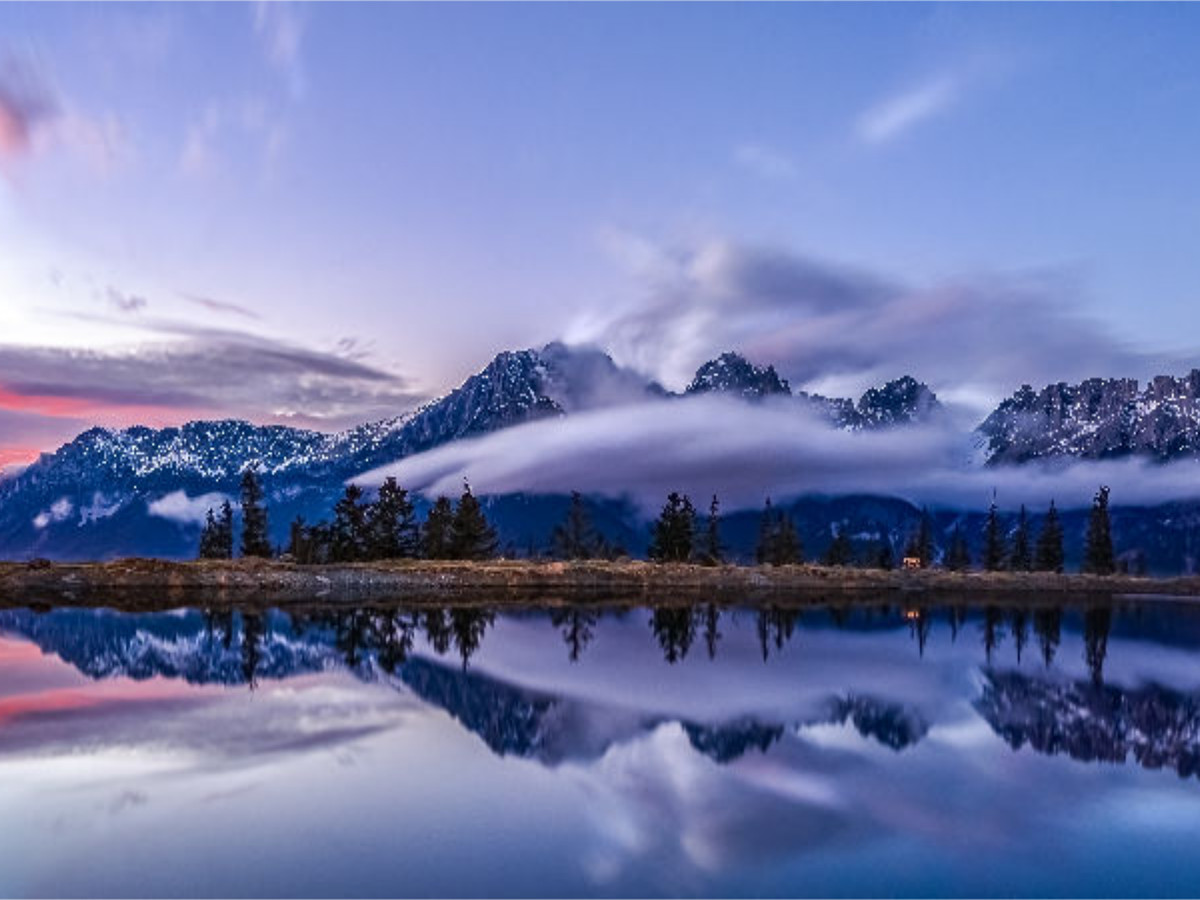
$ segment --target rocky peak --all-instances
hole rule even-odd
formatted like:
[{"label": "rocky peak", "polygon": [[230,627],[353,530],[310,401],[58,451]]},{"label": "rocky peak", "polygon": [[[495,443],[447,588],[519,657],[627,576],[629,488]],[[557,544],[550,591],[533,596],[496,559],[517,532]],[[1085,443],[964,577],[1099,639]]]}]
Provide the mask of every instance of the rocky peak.
[{"label": "rocky peak", "polygon": [[738,353],[726,352],[702,365],[685,391],[688,395],[713,392],[737,394],[747,399],[758,400],[770,395],[790,395],[791,391],[787,381],[779,377],[773,366],[762,367],[754,366]]},{"label": "rocky peak", "polygon": [[871,428],[924,421],[942,407],[932,390],[926,385],[907,375],[886,383],[882,387],[868,389],[859,400],[856,409],[860,422],[860,427]]}]

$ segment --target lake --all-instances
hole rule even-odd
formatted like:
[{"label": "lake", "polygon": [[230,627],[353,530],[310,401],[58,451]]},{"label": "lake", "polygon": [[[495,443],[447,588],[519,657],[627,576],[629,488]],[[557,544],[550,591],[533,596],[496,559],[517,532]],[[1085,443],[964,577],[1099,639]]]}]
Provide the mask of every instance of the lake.
[{"label": "lake", "polygon": [[1033,599],[1019,606],[888,605],[734,608],[710,606],[421,609],[171,610],[147,613],[65,608],[0,610],[0,802],[7,826],[0,847],[0,896],[201,896],[976,895],[1198,895],[1200,883],[1200,604],[1130,601],[1062,608]]}]

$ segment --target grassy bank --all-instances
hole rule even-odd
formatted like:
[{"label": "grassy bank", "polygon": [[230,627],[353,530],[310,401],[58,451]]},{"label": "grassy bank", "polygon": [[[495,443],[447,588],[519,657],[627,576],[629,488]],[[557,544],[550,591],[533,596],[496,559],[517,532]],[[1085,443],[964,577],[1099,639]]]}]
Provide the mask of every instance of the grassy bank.
[{"label": "grassy bank", "polygon": [[700,599],[728,603],[841,601],[899,599],[928,595],[932,601],[1032,598],[1074,600],[1132,594],[1200,598],[1200,577],[1161,579],[1125,576],[1104,577],[1037,573],[953,573],[939,570],[891,571],[801,565],[776,567],[665,565],[637,562],[541,562],[519,561],[453,562],[415,560],[313,567],[263,560],[168,562],[141,558],[102,563],[56,564],[0,563],[0,601],[7,605],[179,605],[225,603],[275,604],[403,601],[409,603],[485,602],[492,604],[543,602],[668,602]]}]

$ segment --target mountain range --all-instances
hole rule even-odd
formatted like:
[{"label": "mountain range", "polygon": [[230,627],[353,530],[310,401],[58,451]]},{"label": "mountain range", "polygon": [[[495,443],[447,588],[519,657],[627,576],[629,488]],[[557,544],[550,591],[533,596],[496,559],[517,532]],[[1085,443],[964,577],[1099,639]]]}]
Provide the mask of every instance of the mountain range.
[{"label": "mountain range", "polygon": [[[751,404],[770,403],[808,411],[847,431],[882,430],[935,421],[944,411],[931,388],[907,375],[866,391],[856,400],[794,391],[772,366],[760,367],[731,352],[703,364],[683,393],[673,393],[597,349],[553,343],[541,348],[504,352],[450,393],[409,413],[332,434],[277,425],[260,426],[241,421],[199,421],[172,428],[91,429],[22,470],[0,480],[0,558],[109,558],[128,554],[184,558],[194,555],[199,522],[206,508],[236,495],[240,473],[251,464],[261,471],[272,513],[272,537],[282,544],[289,521],[299,514],[312,521],[326,516],[346,480],[372,469],[459,440],[538,420],[633,404],[678,402],[692,396],[717,393]],[[976,430],[988,466],[1004,466],[1054,458],[1105,459],[1138,455],[1162,461],[1200,454],[1200,372],[1180,378],[1157,377],[1140,392],[1135,381],[1093,379],[1076,386],[1057,384],[1036,392],[1026,385],[1000,404]],[[811,555],[819,553],[838,520],[863,539],[901,541],[920,512],[904,501],[883,497],[802,498],[792,507]],[[509,555],[543,549],[554,522],[564,509],[564,498],[510,495],[486,500]],[[1200,511],[1187,506],[1138,517],[1131,527],[1150,536],[1142,550],[1153,568],[1176,570],[1194,565],[1190,534]],[[629,502],[593,499],[598,527],[633,554],[645,548],[642,516]],[[758,515],[734,513],[727,524],[733,557],[751,554]]]}]

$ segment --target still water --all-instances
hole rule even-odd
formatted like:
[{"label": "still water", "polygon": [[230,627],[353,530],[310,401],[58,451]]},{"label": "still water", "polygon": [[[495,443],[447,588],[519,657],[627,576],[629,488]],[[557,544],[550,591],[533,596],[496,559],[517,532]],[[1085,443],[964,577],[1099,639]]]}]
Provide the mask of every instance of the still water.
[{"label": "still water", "polygon": [[240,896],[501,895],[1200,895],[1200,604],[1117,602],[1110,606],[786,608],[740,609],[682,605],[657,609],[437,610],[374,609],[296,612],[187,609],[134,615],[110,610],[0,610],[0,895]]}]

